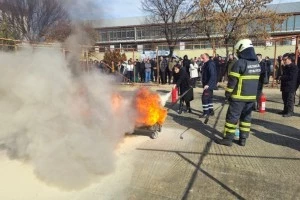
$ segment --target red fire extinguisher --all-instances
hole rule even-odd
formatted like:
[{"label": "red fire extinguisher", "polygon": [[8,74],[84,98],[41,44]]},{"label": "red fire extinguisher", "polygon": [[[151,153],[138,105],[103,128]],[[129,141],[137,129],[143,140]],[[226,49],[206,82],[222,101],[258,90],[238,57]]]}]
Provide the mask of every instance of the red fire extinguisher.
[{"label": "red fire extinguisher", "polygon": [[260,101],[259,104],[260,102],[259,111],[261,113],[265,113],[266,107],[266,96],[262,93],[260,97]]},{"label": "red fire extinguisher", "polygon": [[172,89],[172,103],[176,103],[176,101],[178,98],[178,88],[176,87]]}]

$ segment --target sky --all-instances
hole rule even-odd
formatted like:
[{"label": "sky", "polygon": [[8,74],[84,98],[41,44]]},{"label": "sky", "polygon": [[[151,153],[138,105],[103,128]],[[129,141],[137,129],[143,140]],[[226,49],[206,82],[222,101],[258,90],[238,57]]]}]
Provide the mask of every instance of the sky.
[{"label": "sky", "polygon": [[[131,17],[144,16],[145,14],[141,8],[141,0],[84,0],[86,1],[78,0],[65,0],[68,4],[72,11],[72,14],[74,18],[97,19],[105,18],[106,19],[111,19]],[[272,4],[273,3],[299,2],[300,0],[273,0]]]}]

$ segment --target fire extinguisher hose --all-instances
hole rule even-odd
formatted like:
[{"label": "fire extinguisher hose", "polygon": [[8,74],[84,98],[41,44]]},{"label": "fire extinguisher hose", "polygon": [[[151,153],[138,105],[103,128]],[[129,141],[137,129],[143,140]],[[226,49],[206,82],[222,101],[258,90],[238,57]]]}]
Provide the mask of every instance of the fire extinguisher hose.
[{"label": "fire extinguisher hose", "polygon": [[187,90],[177,98],[175,102],[172,103],[170,108],[167,109],[167,112],[169,110],[181,99],[193,88],[191,87]]}]

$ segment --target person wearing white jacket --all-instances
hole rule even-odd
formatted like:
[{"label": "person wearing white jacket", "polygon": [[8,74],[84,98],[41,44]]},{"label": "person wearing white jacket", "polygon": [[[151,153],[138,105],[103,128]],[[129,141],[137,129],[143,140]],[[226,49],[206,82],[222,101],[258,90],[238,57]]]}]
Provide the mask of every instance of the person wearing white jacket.
[{"label": "person wearing white jacket", "polygon": [[192,58],[189,70],[190,74],[190,82],[192,87],[195,88],[196,86],[196,81],[198,77],[198,65]]}]

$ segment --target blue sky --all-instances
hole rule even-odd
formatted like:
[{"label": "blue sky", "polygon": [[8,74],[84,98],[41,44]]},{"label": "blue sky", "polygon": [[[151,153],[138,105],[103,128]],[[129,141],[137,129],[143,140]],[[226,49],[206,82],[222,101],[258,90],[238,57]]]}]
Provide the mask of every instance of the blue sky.
[{"label": "blue sky", "polygon": [[[141,0],[65,0],[65,1],[72,12],[74,18],[96,19],[103,18],[119,18],[132,17],[141,16],[145,15],[141,9]],[[273,3],[299,2],[300,0],[273,0],[272,4]]]}]

